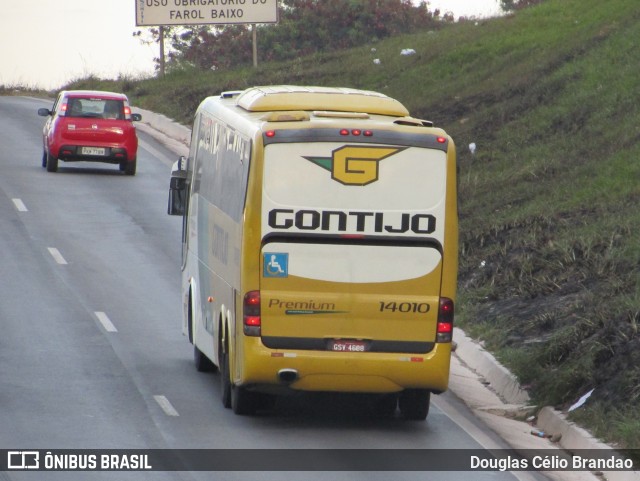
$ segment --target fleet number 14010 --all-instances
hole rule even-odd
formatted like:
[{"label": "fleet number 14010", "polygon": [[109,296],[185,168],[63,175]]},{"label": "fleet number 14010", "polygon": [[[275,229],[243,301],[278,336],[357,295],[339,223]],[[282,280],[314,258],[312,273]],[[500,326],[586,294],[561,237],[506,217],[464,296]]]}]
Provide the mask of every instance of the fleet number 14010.
[{"label": "fleet number 14010", "polygon": [[427,303],[403,302],[388,302],[380,301],[380,312],[391,311],[389,312],[412,313],[419,313],[423,314],[428,312],[430,309],[430,305]]}]

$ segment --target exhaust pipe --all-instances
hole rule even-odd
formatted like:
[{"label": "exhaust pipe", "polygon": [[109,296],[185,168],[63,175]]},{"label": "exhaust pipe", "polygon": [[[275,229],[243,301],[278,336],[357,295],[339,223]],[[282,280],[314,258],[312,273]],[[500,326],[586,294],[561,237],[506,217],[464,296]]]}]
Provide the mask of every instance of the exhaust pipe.
[{"label": "exhaust pipe", "polygon": [[298,374],[297,370],[293,369],[281,369],[278,373],[278,378],[281,382],[289,384],[297,380],[298,378]]}]

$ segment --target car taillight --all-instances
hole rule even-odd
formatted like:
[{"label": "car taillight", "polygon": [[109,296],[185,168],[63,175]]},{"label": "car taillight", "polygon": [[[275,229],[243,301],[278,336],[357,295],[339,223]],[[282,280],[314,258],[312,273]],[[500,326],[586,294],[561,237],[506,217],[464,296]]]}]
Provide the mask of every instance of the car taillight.
[{"label": "car taillight", "polygon": [[437,331],[436,342],[444,343],[453,341],[452,340],[454,313],[454,303],[452,299],[444,297],[440,298],[440,299],[437,323]]},{"label": "car taillight", "polygon": [[124,109],[124,113],[126,121],[127,120],[131,120],[131,109],[129,105],[125,102]]},{"label": "car taillight", "polygon": [[60,107],[60,116],[65,116],[68,108],[68,104],[66,103],[62,103]]},{"label": "car taillight", "polygon": [[246,336],[260,336],[261,330],[260,298],[260,291],[250,291],[245,294],[243,304],[243,331]]}]

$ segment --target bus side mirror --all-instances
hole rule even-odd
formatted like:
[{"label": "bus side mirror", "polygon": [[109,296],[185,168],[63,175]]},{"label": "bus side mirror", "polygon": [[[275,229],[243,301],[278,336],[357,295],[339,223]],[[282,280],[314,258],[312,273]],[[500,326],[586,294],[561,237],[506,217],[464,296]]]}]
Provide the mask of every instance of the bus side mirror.
[{"label": "bus side mirror", "polygon": [[187,181],[186,159],[183,155],[173,164],[171,174],[169,190],[168,209],[167,213],[170,215],[184,215],[185,213],[187,190]]}]

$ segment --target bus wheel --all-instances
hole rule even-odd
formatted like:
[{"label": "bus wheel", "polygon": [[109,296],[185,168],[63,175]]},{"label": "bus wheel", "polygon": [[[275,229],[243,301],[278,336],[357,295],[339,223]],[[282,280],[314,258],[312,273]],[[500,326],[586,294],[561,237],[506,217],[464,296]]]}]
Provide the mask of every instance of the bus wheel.
[{"label": "bus wheel", "polygon": [[255,414],[257,407],[257,403],[256,394],[240,386],[232,386],[231,391],[231,402],[234,413],[238,415],[251,415]]},{"label": "bus wheel", "polygon": [[216,372],[216,367],[210,359],[208,358],[194,345],[194,362],[197,372]]},{"label": "bus wheel", "polygon": [[232,389],[230,377],[229,364],[229,355],[227,349],[221,350],[219,351],[223,353],[220,362],[220,375],[221,379],[222,399],[222,403],[225,408],[231,408],[231,393]]},{"label": "bus wheel", "polygon": [[404,418],[408,420],[425,420],[429,412],[430,400],[430,391],[423,389],[407,389],[400,394],[398,403],[400,411]]},{"label": "bus wheel", "polygon": [[398,394],[384,394],[382,395],[376,395],[373,401],[373,412],[376,417],[381,418],[391,418],[395,413],[396,409],[398,405]]}]

